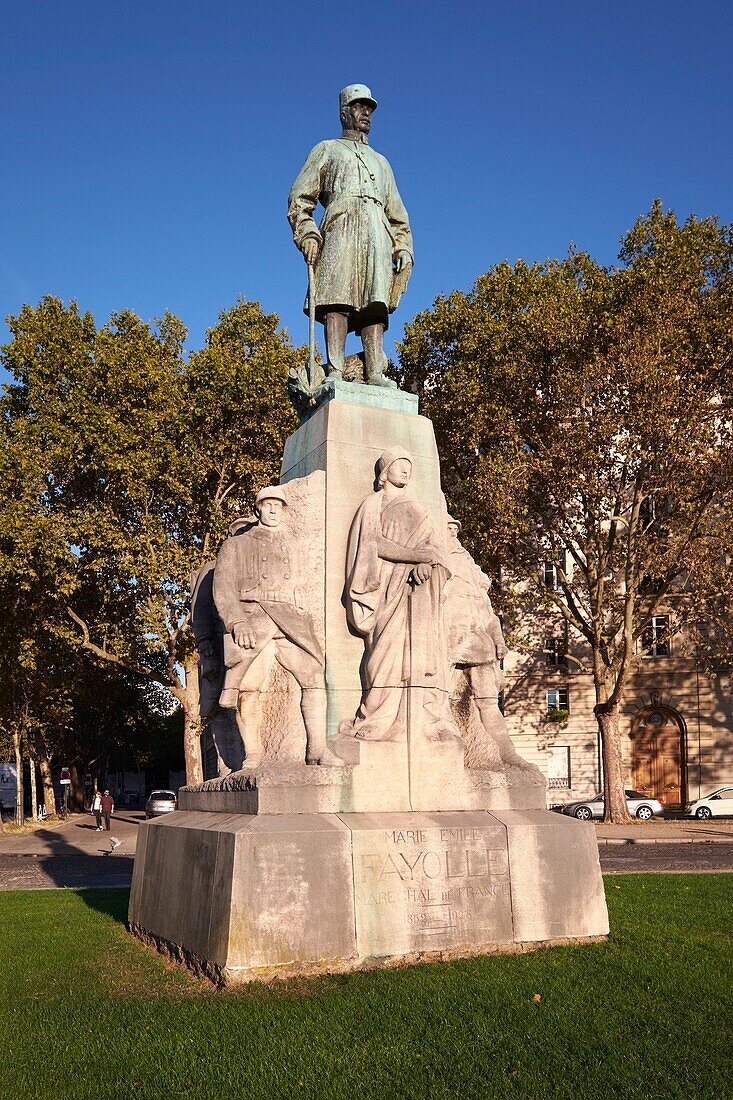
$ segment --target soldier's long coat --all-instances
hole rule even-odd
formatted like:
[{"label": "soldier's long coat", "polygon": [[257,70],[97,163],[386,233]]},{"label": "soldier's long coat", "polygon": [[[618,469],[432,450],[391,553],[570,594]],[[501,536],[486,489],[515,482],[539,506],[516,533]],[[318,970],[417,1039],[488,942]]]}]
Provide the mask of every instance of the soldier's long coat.
[{"label": "soldier's long coat", "polygon": [[[290,192],[288,218],[298,248],[310,236],[324,242],[315,270],[316,294],[316,316],[320,321],[329,308],[341,308],[350,314],[350,328],[358,328],[358,313],[373,307],[383,306],[385,320],[389,309],[393,277],[393,258],[403,249],[413,255],[413,243],[407,212],[398,191],[392,170],[386,158],[369,147],[368,143],[344,138],[322,141],[312,149]],[[316,225],[313,214],[319,200],[325,209],[320,226]]]}]

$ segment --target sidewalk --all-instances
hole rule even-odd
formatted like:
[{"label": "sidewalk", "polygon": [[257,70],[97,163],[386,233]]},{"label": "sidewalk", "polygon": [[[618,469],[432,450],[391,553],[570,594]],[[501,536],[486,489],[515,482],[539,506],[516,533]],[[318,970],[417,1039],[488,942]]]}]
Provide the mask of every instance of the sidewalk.
[{"label": "sidewalk", "polygon": [[630,825],[615,825],[596,822],[594,826],[599,845],[626,844],[723,843],[733,843],[733,820],[701,821],[691,818],[674,820],[653,820],[646,822],[635,821]]},{"label": "sidewalk", "polygon": [[[114,854],[130,857],[135,853],[138,824],[146,819],[142,811],[122,809],[112,815],[111,830],[98,832],[92,814],[74,814],[65,822],[55,823],[50,827],[41,827],[33,833],[24,836],[10,837],[0,835],[0,856],[26,856],[40,858],[87,855],[97,856]],[[111,854],[111,837],[117,838],[121,843]]]},{"label": "sidewalk", "polygon": [[[34,856],[40,858],[52,856],[110,855],[110,839],[115,837],[122,842],[113,855],[133,856],[135,852],[138,824],[145,820],[143,812],[122,810],[113,815],[111,832],[97,832],[91,815],[74,815],[67,821],[22,837],[0,837],[0,855]],[[618,844],[733,843],[733,820],[703,821],[679,819],[644,822],[635,821],[628,826],[593,823],[599,845]]]}]

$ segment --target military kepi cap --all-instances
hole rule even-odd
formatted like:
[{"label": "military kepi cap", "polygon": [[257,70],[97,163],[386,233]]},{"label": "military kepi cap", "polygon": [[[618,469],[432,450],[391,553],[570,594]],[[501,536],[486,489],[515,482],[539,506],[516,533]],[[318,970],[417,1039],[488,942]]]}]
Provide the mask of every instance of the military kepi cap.
[{"label": "military kepi cap", "polygon": [[259,491],[256,497],[255,504],[256,509],[264,500],[273,499],[281,501],[286,507],[288,503],[283,487],[277,486],[267,486]]},{"label": "military kepi cap", "polygon": [[375,111],[377,107],[377,101],[373,98],[369,87],[363,84],[352,84],[341,90],[339,98],[341,110],[355,101],[364,101],[370,104]]}]

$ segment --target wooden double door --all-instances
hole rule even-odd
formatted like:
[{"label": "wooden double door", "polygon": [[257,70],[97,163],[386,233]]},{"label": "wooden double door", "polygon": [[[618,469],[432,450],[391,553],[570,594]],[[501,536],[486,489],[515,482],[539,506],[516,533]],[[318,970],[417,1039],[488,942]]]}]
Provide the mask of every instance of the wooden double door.
[{"label": "wooden double door", "polygon": [[658,799],[666,806],[672,809],[680,808],[685,803],[684,776],[684,734],[682,722],[674,711],[656,707],[640,712],[635,718],[632,728],[632,781],[634,789],[649,797]]}]

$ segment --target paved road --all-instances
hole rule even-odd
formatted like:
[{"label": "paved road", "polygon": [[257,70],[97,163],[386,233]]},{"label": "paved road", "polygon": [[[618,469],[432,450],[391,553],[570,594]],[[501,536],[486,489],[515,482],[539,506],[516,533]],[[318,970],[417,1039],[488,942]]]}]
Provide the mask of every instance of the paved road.
[{"label": "paved road", "polygon": [[599,850],[602,871],[607,874],[635,872],[710,872],[733,871],[733,843],[647,843],[600,845]]},{"label": "paved road", "polygon": [[[35,889],[65,887],[130,886],[138,825],[145,818],[141,812],[123,811],[114,815],[111,832],[96,832],[89,816],[72,817],[69,821],[44,828],[26,837],[0,837],[0,889]],[[683,823],[641,823],[626,827],[595,825],[602,870],[606,873],[683,871],[689,872],[733,871],[733,823]],[[112,850],[112,837],[121,842]]]},{"label": "paved road", "polygon": [[106,856],[77,855],[44,857],[24,856],[8,856],[0,854],[0,890],[31,889],[101,887],[129,887],[132,875],[133,857],[110,854]]},{"label": "paved road", "polygon": [[33,889],[63,887],[130,886],[139,823],[144,820],[143,812],[123,810],[113,815],[110,831],[97,832],[90,815],[74,815],[66,822],[50,824],[29,835],[17,837],[0,836],[0,889]]}]

